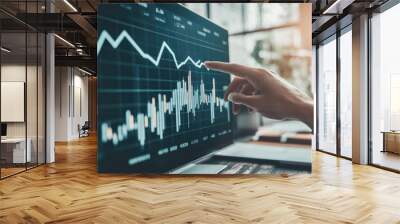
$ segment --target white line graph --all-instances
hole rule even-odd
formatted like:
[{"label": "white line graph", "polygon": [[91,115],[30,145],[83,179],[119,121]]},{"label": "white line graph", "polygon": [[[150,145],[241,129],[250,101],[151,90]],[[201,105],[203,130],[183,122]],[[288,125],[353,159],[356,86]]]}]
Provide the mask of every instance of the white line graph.
[{"label": "white line graph", "polygon": [[196,61],[189,56],[186,57],[186,59],[179,63],[174,52],[170,47],[164,40],[162,43],[159,52],[156,58],[145,52],[139,46],[128,32],[124,29],[115,39],[105,30],[103,30],[100,35],[98,39],[97,46],[97,56],[100,53],[106,41],[115,49],[118,48],[121,43],[126,39],[136,50],[143,58],[148,60],[156,66],[158,66],[160,62],[165,49],[170,53],[173,58],[176,68],[179,69],[184,65],[189,62],[199,69],[204,66],[208,71],[204,64],[200,59]]},{"label": "white line graph", "polygon": [[[147,103],[147,113],[132,113],[130,109],[125,111],[125,118],[122,123],[113,128],[106,122],[101,123],[101,141],[104,143],[111,142],[115,145],[117,145],[128,138],[128,133],[135,131],[137,132],[137,138],[141,146],[145,146],[147,129],[151,129],[151,133],[156,133],[160,140],[164,139],[164,133],[166,129],[167,121],[166,123],[167,116],[175,116],[175,127],[176,133],[180,132],[182,124],[182,119],[181,112],[186,109],[187,114],[191,113],[196,120],[196,115],[201,108],[201,106],[207,105],[210,110],[210,124],[214,124],[216,117],[216,112],[223,113],[224,109],[227,113],[227,121],[230,121],[229,103],[216,95],[216,85],[214,77],[212,80],[212,88],[210,93],[206,93],[205,85],[202,79],[198,88],[194,88],[192,81],[191,71],[188,72],[187,80],[177,81],[176,88],[172,92],[172,96],[168,97],[166,94],[158,93],[156,97],[152,97]],[[189,119],[187,124],[189,128]]]}]

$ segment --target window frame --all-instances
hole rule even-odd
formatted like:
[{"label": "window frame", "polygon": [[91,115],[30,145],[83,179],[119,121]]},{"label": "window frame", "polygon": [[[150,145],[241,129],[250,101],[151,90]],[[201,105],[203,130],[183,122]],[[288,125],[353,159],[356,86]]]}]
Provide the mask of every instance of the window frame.
[{"label": "window frame", "polygon": [[[352,158],[342,155],[341,144],[341,128],[340,109],[341,99],[340,94],[341,74],[340,59],[341,61],[340,52],[340,37],[348,32],[352,32],[352,26],[351,17],[347,16],[337,22],[338,23],[342,23],[343,27],[337,27],[337,24],[332,25],[336,27],[336,31],[328,35],[323,37],[323,39],[318,39],[318,43],[314,44],[316,47],[316,81],[315,79],[316,87],[316,122],[315,139],[316,151],[322,152],[331,155],[346,159],[351,161]],[[320,148],[319,137],[320,130],[319,129],[319,121],[320,123],[319,114],[319,109],[320,104],[319,99],[320,94],[319,89],[320,82],[319,67],[319,53],[318,49],[320,48],[321,44],[325,44],[331,41],[336,41],[336,62],[335,60],[336,68],[336,124],[336,152],[334,153],[325,150]]]}]

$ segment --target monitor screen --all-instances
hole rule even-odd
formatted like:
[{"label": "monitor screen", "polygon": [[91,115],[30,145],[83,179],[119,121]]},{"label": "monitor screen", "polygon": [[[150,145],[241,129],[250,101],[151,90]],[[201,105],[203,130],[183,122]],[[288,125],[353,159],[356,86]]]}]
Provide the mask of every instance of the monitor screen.
[{"label": "monitor screen", "polygon": [[7,124],[5,123],[1,123],[1,136],[7,136]]},{"label": "monitor screen", "polygon": [[223,99],[223,94],[230,81],[230,75],[209,70],[202,63],[207,60],[229,61],[228,42],[228,35],[227,31],[179,4],[133,3],[129,4],[102,4],[98,9],[97,21],[98,33],[97,47],[98,89],[98,172],[121,172],[156,173],[168,171],[206,154],[213,150],[232,143],[232,116],[229,103]]}]

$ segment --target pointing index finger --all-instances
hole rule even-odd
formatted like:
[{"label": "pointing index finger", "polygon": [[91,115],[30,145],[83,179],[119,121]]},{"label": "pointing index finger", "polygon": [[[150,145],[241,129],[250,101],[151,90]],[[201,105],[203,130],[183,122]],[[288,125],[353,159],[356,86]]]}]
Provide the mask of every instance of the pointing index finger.
[{"label": "pointing index finger", "polygon": [[203,63],[205,64],[207,68],[214,70],[233,74],[233,75],[247,79],[250,82],[255,86],[257,86],[263,74],[258,70],[247,66],[232,63],[228,63],[216,61],[207,61]]}]

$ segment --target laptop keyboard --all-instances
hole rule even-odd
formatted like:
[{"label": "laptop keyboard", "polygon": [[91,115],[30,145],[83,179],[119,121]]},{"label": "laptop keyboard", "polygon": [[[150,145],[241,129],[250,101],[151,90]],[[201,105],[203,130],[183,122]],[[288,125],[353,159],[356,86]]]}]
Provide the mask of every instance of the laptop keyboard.
[{"label": "laptop keyboard", "polygon": [[217,158],[211,158],[199,164],[217,164],[227,166],[221,171],[217,174],[270,174],[277,175],[275,174],[284,175],[288,175],[288,176],[296,174],[309,174],[310,172],[306,169],[293,168],[289,167],[281,166],[273,164],[265,164],[245,162],[229,161]]}]

